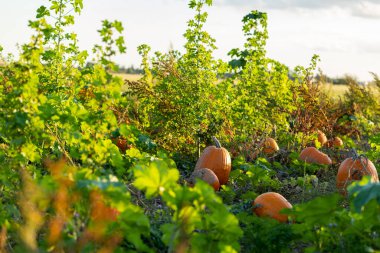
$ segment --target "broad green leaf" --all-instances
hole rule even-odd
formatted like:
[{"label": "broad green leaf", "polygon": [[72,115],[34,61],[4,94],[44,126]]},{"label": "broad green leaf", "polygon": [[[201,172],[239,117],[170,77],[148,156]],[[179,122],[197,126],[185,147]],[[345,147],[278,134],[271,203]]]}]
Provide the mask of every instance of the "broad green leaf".
[{"label": "broad green leaf", "polygon": [[21,154],[26,158],[32,162],[36,162],[37,161],[41,158],[38,147],[31,143],[25,143],[21,148]]},{"label": "broad green leaf", "polygon": [[158,195],[162,195],[166,191],[167,191],[174,185],[176,185],[179,178],[179,171],[175,168],[169,168],[165,162],[161,160],[155,160],[149,163],[141,164],[137,165],[134,169],[134,173],[135,179],[134,183],[135,187],[146,192],[146,196],[149,198]]},{"label": "broad green leaf", "polygon": [[142,154],[141,153],[138,149],[134,148],[132,148],[127,150],[126,151],[126,155],[131,158],[142,158]]},{"label": "broad green leaf", "polygon": [[37,9],[37,13],[36,18],[41,18],[45,16],[49,16],[50,14],[49,10],[44,6],[42,6]]},{"label": "broad green leaf", "polygon": [[348,187],[349,195],[354,197],[353,198],[353,204],[356,212],[361,212],[363,208],[366,204],[372,200],[376,200],[379,205],[380,205],[380,183],[371,183],[371,179],[369,176],[365,176],[361,181],[357,182],[355,182]]},{"label": "broad green leaf", "polygon": [[341,196],[337,194],[333,194],[326,196],[318,197],[306,203],[293,206],[294,211],[288,210],[284,212],[294,214],[297,221],[301,221],[305,222],[309,224],[328,224],[331,219],[334,211],[339,210],[338,203],[341,199]]}]

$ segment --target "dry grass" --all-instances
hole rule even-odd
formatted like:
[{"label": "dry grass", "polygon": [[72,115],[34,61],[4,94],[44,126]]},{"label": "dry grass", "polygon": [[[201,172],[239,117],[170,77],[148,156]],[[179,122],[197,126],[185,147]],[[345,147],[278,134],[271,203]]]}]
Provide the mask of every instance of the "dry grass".
[{"label": "dry grass", "polygon": [[118,76],[125,80],[134,81],[135,81],[139,80],[142,76],[143,75],[137,74],[132,74],[118,73],[114,73],[115,76]]},{"label": "dry grass", "polygon": [[348,91],[349,88],[348,85],[337,85],[329,84],[325,84],[322,86],[322,90],[328,94],[329,96],[337,98],[343,98],[345,92]]},{"label": "dry grass", "polygon": [[[337,85],[329,84],[325,84],[322,86],[322,90],[328,94],[330,96],[336,98],[343,98],[344,95],[347,90],[348,92],[349,86],[347,85]],[[378,95],[380,96],[380,94],[378,90],[373,86],[371,86],[373,92]]]}]

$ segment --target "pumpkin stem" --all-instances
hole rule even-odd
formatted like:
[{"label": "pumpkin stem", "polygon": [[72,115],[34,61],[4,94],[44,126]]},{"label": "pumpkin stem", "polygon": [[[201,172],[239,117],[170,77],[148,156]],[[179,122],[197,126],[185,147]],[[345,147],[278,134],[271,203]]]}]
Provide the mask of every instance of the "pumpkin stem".
[{"label": "pumpkin stem", "polygon": [[[365,155],[361,154],[360,156],[354,148],[351,150],[352,154],[352,159],[355,160],[359,160],[361,165],[362,165],[363,170],[367,173],[369,173],[367,169],[368,163],[368,159]],[[362,158],[366,159],[365,160],[365,163],[363,163]]]},{"label": "pumpkin stem", "polygon": [[352,158],[355,160],[359,159],[359,156],[355,148],[352,148],[351,150]]},{"label": "pumpkin stem", "polygon": [[[369,173],[368,169],[367,171],[368,165],[368,161],[369,161],[367,157],[365,155],[361,154],[362,155],[359,155],[358,159],[360,159],[360,162],[364,170],[368,175]],[[362,158],[366,159],[365,160],[365,164],[363,163]]]},{"label": "pumpkin stem", "polygon": [[221,148],[222,147],[218,139],[214,136],[212,136],[213,142],[214,140],[215,145],[217,148]]}]

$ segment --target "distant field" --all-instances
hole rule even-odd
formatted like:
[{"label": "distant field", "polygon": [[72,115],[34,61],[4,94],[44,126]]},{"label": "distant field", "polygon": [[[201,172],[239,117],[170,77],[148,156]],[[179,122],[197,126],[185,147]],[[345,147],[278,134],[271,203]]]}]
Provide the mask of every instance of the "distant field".
[{"label": "distant field", "polygon": [[343,97],[344,94],[347,90],[348,92],[348,85],[339,85],[327,84],[322,86],[322,90],[324,90],[329,95],[333,97]]},{"label": "distant field", "polygon": [[138,74],[130,74],[118,73],[113,74],[120,77],[121,77],[126,80],[135,81],[136,81],[142,77],[142,75]]},{"label": "distant field", "polygon": [[[343,97],[344,93],[348,90],[348,86],[346,85],[339,85],[327,84],[322,86],[322,89],[328,93],[326,94],[328,94],[334,97]],[[141,78],[143,76],[139,74],[131,74],[117,73],[114,75],[122,77],[124,79],[132,81],[135,81]]]},{"label": "distant field", "polygon": [[[343,97],[344,94],[347,90],[348,92],[348,85],[337,85],[327,84],[325,85],[321,88],[327,92],[327,94],[328,94],[333,97]],[[380,95],[379,92],[378,93],[376,88],[375,90],[374,86],[372,90],[376,93],[374,94]]]}]

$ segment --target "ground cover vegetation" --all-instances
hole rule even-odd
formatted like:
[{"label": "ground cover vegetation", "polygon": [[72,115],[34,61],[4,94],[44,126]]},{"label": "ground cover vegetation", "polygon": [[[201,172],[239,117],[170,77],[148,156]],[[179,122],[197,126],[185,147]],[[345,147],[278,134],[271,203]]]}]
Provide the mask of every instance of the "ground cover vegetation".
[{"label": "ground cover vegetation", "polygon": [[291,70],[283,64],[267,57],[265,47],[268,37],[266,12],[252,11],[242,18],[242,29],[246,40],[243,48],[232,49],[229,53],[231,60],[227,62],[213,58],[216,42],[204,28],[211,0],[189,0],[189,8],[194,9],[194,18],[188,21],[184,51],[151,52],[149,45],[141,45],[138,50],[142,57],[143,77],[136,81],[125,81],[112,73],[116,71],[112,56],[126,51],[122,22],[105,20],[98,31],[103,43],[94,46],[95,59],[89,59],[89,53],[79,48],[76,34],[69,29],[83,8],[82,0],[49,0],[37,10],[36,19],[28,22],[34,34],[29,42],[20,47],[20,56],[16,59],[2,55],[0,70],[0,226],[0,251],[5,252],[374,252],[380,250],[380,187],[376,168],[380,168],[380,120],[380,79],[375,73],[372,86],[363,86],[354,79],[347,79],[348,91],[341,97],[331,97],[320,88],[324,79],[315,78],[319,56],[312,57],[309,65]]}]

